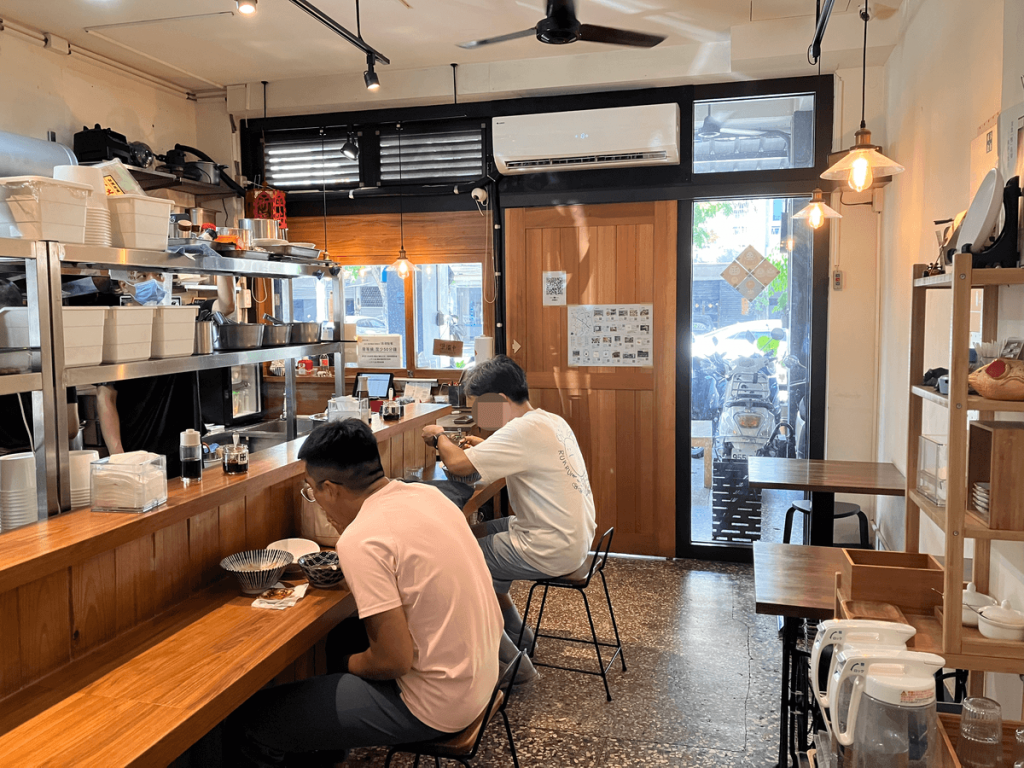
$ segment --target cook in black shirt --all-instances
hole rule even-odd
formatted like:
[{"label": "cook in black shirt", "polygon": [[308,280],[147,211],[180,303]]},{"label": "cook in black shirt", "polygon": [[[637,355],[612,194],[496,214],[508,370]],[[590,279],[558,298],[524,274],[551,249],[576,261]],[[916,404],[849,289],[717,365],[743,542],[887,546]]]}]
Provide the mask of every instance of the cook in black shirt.
[{"label": "cook in black shirt", "polygon": [[[180,462],[179,451],[180,433],[190,428],[202,431],[197,373],[190,372],[170,375],[114,382],[97,385],[97,410],[102,436],[110,454],[143,450],[165,456],[168,478],[180,477]],[[200,316],[207,315],[214,310],[228,315],[234,311],[234,290],[232,277],[217,277],[218,299],[203,302]]]}]

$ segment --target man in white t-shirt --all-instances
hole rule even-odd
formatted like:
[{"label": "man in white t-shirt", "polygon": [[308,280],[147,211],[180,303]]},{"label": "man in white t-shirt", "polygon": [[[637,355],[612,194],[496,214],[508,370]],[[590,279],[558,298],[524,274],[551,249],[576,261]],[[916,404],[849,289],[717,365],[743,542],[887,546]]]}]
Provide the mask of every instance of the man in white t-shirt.
[{"label": "man in white t-shirt", "polygon": [[[444,463],[456,475],[479,473],[486,484],[505,477],[514,516],[493,520],[474,527],[490,571],[509,639],[517,639],[522,629],[522,620],[508,593],[512,580],[533,580],[564,575],[575,571],[585,560],[594,537],[596,525],[594,501],[582,453],[573,431],[562,417],[531,407],[525,372],[507,356],[500,355],[475,367],[468,383],[468,395],[498,402],[477,402],[477,410],[496,407],[505,411],[506,424],[484,440],[470,438],[471,447],[463,450],[443,436],[443,428],[433,425],[423,428],[424,441],[437,447]],[[507,662],[516,650],[503,640],[502,660]],[[528,676],[532,668],[524,657],[519,677]],[[523,645],[527,649],[533,634],[526,630]]]},{"label": "man in white t-shirt", "polygon": [[432,486],[389,481],[382,470],[376,439],[368,426],[354,419],[319,426],[307,439],[298,455],[306,464],[306,498],[314,498],[341,534],[337,546],[340,563],[369,638],[369,650],[341,658],[341,672],[262,691],[247,703],[242,719],[247,739],[246,751],[260,763],[273,765],[291,755],[320,751],[339,751],[358,746],[382,746],[431,739],[465,729],[485,708],[498,677],[498,646],[502,634],[501,617],[486,579],[489,575],[482,554],[459,509]]}]

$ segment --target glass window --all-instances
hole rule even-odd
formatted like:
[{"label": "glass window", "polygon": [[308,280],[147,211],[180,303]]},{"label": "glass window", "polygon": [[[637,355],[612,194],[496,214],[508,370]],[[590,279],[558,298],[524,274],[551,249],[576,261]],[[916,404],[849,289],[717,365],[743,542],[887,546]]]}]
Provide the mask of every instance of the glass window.
[{"label": "glass window", "polygon": [[330,281],[318,279],[314,277],[302,277],[294,279],[292,284],[293,310],[293,321],[298,322],[327,322],[332,320],[333,316],[331,298],[332,290]]},{"label": "glass window", "polygon": [[[406,307],[404,282],[396,276],[386,266],[344,266],[345,301],[345,324],[356,324],[356,334],[361,337],[388,334],[401,335],[404,356],[406,348]],[[357,367],[354,350],[346,367]]]},{"label": "glass window", "polygon": [[809,93],[733,100],[707,100],[694,102],[693,125],[693,173],[713,173],[813,167],[814,161],[814,95]]},{"label": "glass window", "polygon": [[[414,275],[416,346],[416,368],[456,369],[465,367],[474,358],[474,341],[483,331],[482,266],[480,263],[421,265]],[[461,357],[437,356],[432,353],[435,339],[463,341],[463,348]]]}]

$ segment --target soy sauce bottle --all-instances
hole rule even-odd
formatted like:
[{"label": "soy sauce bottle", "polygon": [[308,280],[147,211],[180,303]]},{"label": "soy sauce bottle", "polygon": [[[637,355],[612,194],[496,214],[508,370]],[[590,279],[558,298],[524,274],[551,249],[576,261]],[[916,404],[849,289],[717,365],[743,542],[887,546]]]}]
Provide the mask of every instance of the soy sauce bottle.
[{"label": "soy sauce bottle", "polygon": [[180,440],[179,455],[181,463],[181,475],[183,486],[187,487],[193,483],[201,482],[203,466],[201,437],[199,432],[192,428],[180,433]]}]

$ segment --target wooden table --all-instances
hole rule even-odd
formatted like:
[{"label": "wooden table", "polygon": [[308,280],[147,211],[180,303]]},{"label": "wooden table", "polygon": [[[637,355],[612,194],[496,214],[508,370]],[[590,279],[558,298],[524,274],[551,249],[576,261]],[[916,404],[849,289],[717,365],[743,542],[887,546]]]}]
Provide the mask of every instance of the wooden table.
[{"label": "wooden table", "polygon": [[109,644],[45,678],[5,701],[0,717],[0,765],[123,766],[167,765],[328,633],[331,628],[355,611],[355,601],[344,587],[325,591],[310,586],[306,596],[295,606],[281,612],[252,608],[253,597],[241,595],[234,577],[220,581],[133,630],[123,643]]},{"label": "wooden table", "polygon": [[905,478],[893,464],[886,463],[770,458],[749,458],[749,484],[751,488],[797,490],[811,493],[813,511],[809,525],[805,527],[805,543],[826,547],[833,545],[834,523],[834,493],[901,496],[905,495]]},{"label": "wooden table", "polygon": [[[779,766],[798,765],[796,751],[790,743],[791,704],[797,691],[806,690],[805,670],[796,662],[798,630],[803,620],[822,620],[834,617],[835,593],[835,573],[841,570],[844,557],[841,549],[830,547],[802,546],[757,542],[753,546],[756,613],[783,616],[783,658],[781,680]],[[806,721],[807,712],[799,712],[799,720]],[[806,725],[802,722],[792,732],[799,732]]]}]

